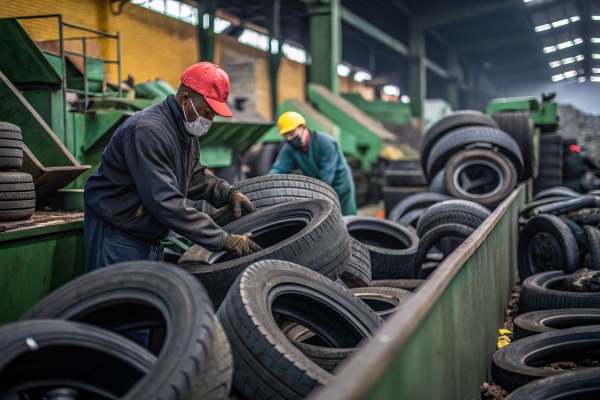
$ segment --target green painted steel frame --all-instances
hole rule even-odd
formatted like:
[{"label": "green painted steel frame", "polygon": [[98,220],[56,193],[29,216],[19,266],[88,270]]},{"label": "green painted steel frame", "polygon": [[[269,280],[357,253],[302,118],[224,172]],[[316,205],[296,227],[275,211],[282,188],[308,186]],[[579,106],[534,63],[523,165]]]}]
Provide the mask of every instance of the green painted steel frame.
[{"label": "green painted steel frame", "polygon": [[334,382],[311,396],[310,400],[401,399],[476,399],[480,396],[480,385],[489,378],[489,368],[496,345],[498,330],[502,326],[516,271],[518,224],[518,210],[525,204],[527,197],[526,184],[517,188],[459,248],[443,262],[406,307],[395,315],[373,339],[340,370]]},{"label": "green painted steel frame", "polygon": [[41,226],[4,233],[0,233],[0,325],[17,320],[29,309],[52,291],[83,273],[84,269],[84,252],[83,221],[81,220],[53,225]]}]

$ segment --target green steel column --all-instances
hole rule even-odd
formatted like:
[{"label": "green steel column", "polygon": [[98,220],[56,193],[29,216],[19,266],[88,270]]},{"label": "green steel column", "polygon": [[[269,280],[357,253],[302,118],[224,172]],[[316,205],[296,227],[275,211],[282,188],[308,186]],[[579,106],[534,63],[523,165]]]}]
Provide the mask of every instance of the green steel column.
[{"label": "green steel column", "polygon": [[448,79],[447,83],[446,90],[447,99],[454,111],[460,108],[460,84],[463,80],[463,76],[459,58],[456,52],[450,49],[448,53]]},{"label": "green steel column", "polygon": [[409,58],[410,62],[409,77],[409,90],[411,101],[411,106],[412,112],[414,117],[422,118],[424,114],[424,101],[426,97],[427,80],[426,79],[426,65],[425,42],[425,35],[423,29],[415,21],[411,21],[410,26]]},{"label": "green steel column", "polygon": [[198,23],[197,30],[200,61],[205,61],[214,62],[215,37],[214,26],[214,22],[218,0],[198,0]]},{"label": "green steel column", "polygon": [[[280,18],[281,4],[280,0],[265,0],[265,5],[267,9],[267,26],[270,38],[269,67],[269,71],[271,87],[271,97],[272,113],[273,119],[275,119],[278,105],[278,90],[277,77],[282,55],[281,51],[281,47],[283,43],[283,39],[280,28]],[[274,46],[274,40],[278,41],[276,47]]]},{"label": "green steel column", "polygon": [[305,0],[310,18],[309,39],[309,51],[312,61],[309,67],[309,82],[323,85],[331,90],[334,94],[339,94],[339,79],[337,75],[337,66],[341,61],[341,31],[340,0]]}]

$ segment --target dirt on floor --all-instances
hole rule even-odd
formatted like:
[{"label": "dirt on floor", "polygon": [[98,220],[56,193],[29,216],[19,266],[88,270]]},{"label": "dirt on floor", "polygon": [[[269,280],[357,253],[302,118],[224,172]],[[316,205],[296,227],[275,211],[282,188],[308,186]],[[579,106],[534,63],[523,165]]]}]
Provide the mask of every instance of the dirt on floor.
[{"label": "dirt on floor", "polygon": [[588,368],[599,367],[600,365],[600,361],[595,359],[583,359],[575,361],[565,360],[554,362],[540,367],[543,369],[551,371],[569,371]]},{"label": "dirt on floor", "polygon": [[490,384],[485,381],[481,387],[481,400],[503,400],[509,394],[506,390],[499,386],[495,384]]}]

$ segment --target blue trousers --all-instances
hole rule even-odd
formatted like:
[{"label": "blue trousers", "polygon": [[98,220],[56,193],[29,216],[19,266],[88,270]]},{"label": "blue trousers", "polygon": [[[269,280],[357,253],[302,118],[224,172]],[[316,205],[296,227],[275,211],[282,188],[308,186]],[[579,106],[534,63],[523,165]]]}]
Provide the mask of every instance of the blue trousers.
[{"label": "blue trousers", "polygon": [[[86,207],[84,211],[84,235],[86,262],[85,271],[90,272],[97,269],[122,262],[141,260],[164,260],[164,254],[162,249],[162,245],[155,245],[131,236],[117,228],[112,226],[98,216]],[[147,348],[150,332],[148,329],[141,330],[130,332],[124,335],[133,341]]]}]

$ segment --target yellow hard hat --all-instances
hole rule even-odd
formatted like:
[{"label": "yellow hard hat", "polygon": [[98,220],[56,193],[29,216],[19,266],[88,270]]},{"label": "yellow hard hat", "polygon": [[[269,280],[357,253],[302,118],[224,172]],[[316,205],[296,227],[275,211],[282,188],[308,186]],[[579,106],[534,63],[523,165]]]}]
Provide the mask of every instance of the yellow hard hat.
[{"label": "yellow hard hat", "polygon": [[296,112],[292,111],[288,111],[283,113],[278,120],[279,135],[283,135],[297,128],[301,125],[306,125],[306,121],[302,115]]}]

